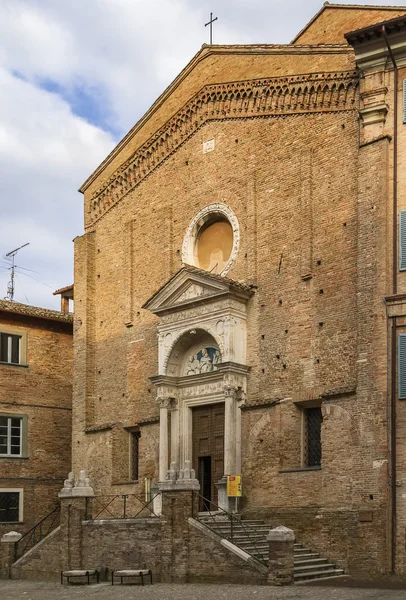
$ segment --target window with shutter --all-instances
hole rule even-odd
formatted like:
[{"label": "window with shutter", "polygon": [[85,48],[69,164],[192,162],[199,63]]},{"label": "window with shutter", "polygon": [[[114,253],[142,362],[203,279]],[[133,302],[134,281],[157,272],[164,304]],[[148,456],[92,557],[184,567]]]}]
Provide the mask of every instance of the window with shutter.
[{"label": "window with shutter", "polygon": [[398,395],[399,399],[406,399],[406,334],[399,334],[398,339]]},{"label": "window with shutter", "polygon": [[401,210],[399,217],[399,270],[403,271],[406,270],[406,210]]},{"label": "window with shutter", "polygon": [[406,79],[404,79],[403,82],[403,123],[406,123]]}]

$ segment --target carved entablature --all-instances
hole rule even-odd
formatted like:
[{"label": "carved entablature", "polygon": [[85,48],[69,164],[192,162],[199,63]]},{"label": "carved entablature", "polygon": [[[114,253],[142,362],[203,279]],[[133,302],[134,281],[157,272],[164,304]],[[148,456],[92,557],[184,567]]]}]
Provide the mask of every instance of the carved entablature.
[{"label": "carved entablature", "polygon": [[251,287],[241,283],[191,267],[184,267],[176,274],[144,304],[144,308],[162,317],[158,326],[159,376],[196,378],[211,375],[220,370],[223,363],[231,362],[246,365],[246,318],[247,302],[254,292]]},{"label": "carved entablature", "polygon": [[[206,399],[216,399],[222,402],[226,397],[230,396],[239,401],[244,401],[247,388],[247,376],[249,368],[246,366],[230,362],[227,363],[222,363],[216,371],[202,375],[189,377],[187,376],[173,377],[167,376],[157,376],[151,377],[151,381],[157,387],[157,401],[160,406],[164,406],[171,410],[177,407],[178,403],[186,400],[190,401],[199,400],[204,403]],[[176,399],[172,398],[176,395]]]},{"label": "carved entablature", "polygon": [[356,110],[356,99],[358,80],[355,71],[346,71],[241,81],[205,86],[161,128],[154,134],[94,193],[89,202],[88,209],[87,228],[91,227],[129,192],[137,186],[207,122],[211,120],[223,120],[309,113]]}]

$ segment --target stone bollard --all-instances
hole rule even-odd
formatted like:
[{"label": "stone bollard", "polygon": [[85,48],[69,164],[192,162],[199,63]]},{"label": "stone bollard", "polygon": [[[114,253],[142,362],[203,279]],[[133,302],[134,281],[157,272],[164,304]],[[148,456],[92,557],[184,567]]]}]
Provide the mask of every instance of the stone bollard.
[{"label": "stone bollard", "polygon": [[15,561],[15,544],[22,538],[22,534],[12,531],[3,535],[0,541],[0,578],[5,579],[11,579],[11,566]]},{"label": "stone bollard", "polygon": [[269,559],[268,584],[273,585],[287,585],[293,583],[294,567],[294,546],[295,536],[292,530],[283,526],[280,526],[269,531],[267,538],[269,545]]}]

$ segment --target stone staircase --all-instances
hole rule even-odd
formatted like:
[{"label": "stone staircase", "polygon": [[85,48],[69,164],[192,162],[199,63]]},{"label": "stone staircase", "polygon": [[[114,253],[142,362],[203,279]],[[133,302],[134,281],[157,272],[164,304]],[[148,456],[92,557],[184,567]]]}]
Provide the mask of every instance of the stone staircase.
[{"label": "stone staircase", "polygon": [[[220,517],[216,518],[200,516],[199,520],[220,536],[228,540],[264,564],[268,564],[268,552],[269,544],[266,539],[271,526],[259,520],[233,520],[232,528],[230,521]],[[344,570],[337,567],[327,559],[323,558],[317,553],[308,548],[302,542],[295,542],[294,547],[294,580],[295,584],[305,583],[317,580],[335,577],[340,577],[344,575]]]}]

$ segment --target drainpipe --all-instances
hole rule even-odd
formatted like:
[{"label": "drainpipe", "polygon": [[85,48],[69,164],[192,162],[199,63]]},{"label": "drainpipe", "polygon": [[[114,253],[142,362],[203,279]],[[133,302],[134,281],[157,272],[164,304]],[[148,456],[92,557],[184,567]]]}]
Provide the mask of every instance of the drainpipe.
[{"label": "drainpipe", "polygon": [[[396,545],[397,523],[397,495],[396,480],[397,476],[396,459],[396,356],[397,352],[396,343],[396,337],[397,323],[396,317],[392,319],[391,338],[391,415],[390,424],[391,442],[390,446],[391,458],[391,572],[396,573]],[[394,121],[393,150],[393,270],[392,274],[393,278],[393,295],[397,295],[397,255],[398,239],[397,232],[397,174],[398,152],[398,70],[395,58],[389,42],[385,26],[382,26],[382,31],[386,44],[394,69]]]}]

